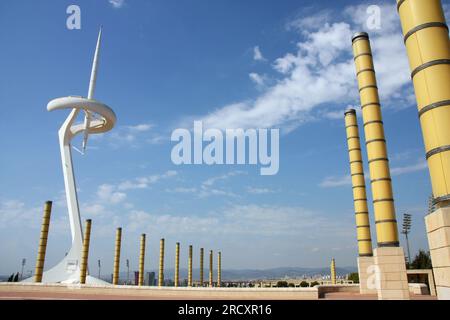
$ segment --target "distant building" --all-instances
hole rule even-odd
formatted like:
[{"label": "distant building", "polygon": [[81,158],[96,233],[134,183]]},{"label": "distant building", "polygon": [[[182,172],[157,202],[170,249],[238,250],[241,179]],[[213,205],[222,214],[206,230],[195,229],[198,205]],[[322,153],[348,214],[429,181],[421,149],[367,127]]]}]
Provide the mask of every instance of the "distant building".
[{"label": "distant building", "polygon": [[147,276],[146,279],[145,284],[149,286],[155,286],[156,284],[156,277],[155,272],[147,272]]}]

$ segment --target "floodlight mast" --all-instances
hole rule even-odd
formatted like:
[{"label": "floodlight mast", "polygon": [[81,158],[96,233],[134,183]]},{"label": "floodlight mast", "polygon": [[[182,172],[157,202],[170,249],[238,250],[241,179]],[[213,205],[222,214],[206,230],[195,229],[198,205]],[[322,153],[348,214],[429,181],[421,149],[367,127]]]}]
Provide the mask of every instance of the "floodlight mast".
[{"label": "floodlight mast", "polygon": [[[52,282],[79,283],[80,275],[80,267],[83,238],[80,213],[76,187],[76,183],[73,169],[71,149],[71,141],[77,134],[84,133],[83,144],[83,152],[85,148],[89,134],[96,134],[106,132],[110,130],[114,127],[116,121],[116,117],[112,109],[106,105],[98,101],[93,99],[95,89],[101,40],[102,28],[100,30],[95,51],[89,86],[88,98],[76,97],[72,96],[59,98],[50,101],[47,106],[48,111],[64,109],[71,109],[70,113],[59,130],[59,139],[66,196],[72,240],[72,247],[62,261],[50,270],[44,272],[42,282]],[[79,124],[75,124],[75,120],[82,109],[85,113],[84,123]],[[107,284],[105,282],[90,276],[88,276],[85,283],[96,283]],[[93,114],[99,115],[100,119],[92,117]]]}]

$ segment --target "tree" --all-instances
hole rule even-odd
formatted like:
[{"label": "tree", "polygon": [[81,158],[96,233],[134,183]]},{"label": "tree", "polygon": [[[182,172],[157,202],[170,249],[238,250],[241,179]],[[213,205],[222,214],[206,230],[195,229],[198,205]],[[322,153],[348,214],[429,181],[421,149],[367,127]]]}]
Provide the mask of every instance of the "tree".
[{"label": "tree", "polygon": [[278,281],[276,286],[279,287],[288,287],[288,285],[287,281]]},{"label": "tree", "polygon": [[304,281],[303,280],[300,284],[300,287],[309,287],[309,286],[308,282]]},{"label": "tree", "polygon": [[288,287],[295,287],[295,284],[294,283],[290,283],[289,282]]},{"label": "tree", "polygon": [[356,272],[352,273],[350,273],[347,278],[347,280],[352,280],[354,284],[355,283],[359,283],[359,274]]},{"label": "tree", "polygon": [[19,272],[17,272],[17,273],[14,277],[13,282],[18,282],[19,276]]},{"label": "tree", "polygon": [[432,267],[431,259],[430,254],[429,252],[423,250],[419,250],[419,252],[414,258],[410,265],[411,270],[412,269],[431,269]]},{"label": "tree", "polygon": [[315,287],[313,286],[319,285],[319,282],[315,281],[313,281],[310,285],[310,287]]}]

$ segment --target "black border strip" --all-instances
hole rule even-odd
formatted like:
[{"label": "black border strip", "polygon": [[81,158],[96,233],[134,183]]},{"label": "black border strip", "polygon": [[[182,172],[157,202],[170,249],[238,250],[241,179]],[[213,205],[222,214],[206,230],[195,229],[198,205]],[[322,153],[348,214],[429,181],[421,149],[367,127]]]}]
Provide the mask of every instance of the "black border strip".
[{"label": "black border strip", "polygon": [[351,163],[349,164],[356,163],[363,163],[363,161],[361,160],[354,160],[349,162]]},{"label": "black border strip", "polygon": [[[359,92],[360,92],[365,89],[373,88],[374,89],[378,89],[377,85],[369,85],[359,88]],[[449,61],[450,63],[450,60]]]},{"label": "black border strip", "polygon": [[397,11],[399,11],[400,7],[406,0],[400,0],[397,4]]},{"label": "black border strip", "polygon": [[379,102],[373,102],[371,103],[367,103],[361,106],[361,110],[362,109],[368,106],[372,106],[371,105],[380,107],[381,106]]},{"label": "black border strip", "polygon": [[373,162],[380,161],[389,161],[389,159],[387,158],[375,158],[370,160],[369,159],[368,164],[369,164]]},{"label": "black border strip", "polygon": [[360,226],[356,226],[356,228],[370,228],[370,225],[358,225]]},{"label": "black border strip", "polygon": [[397,223],[397,220],[395,219],[383,219],[385,220],[381,220],[375,221],[375,224],[382,223],[393,223],[391,222]]},{"label": "black border strip", "polygon": [[385,198],[381,199],[376,199],[372,201],[372,203],[383,202],[394,202],[394,199],[392,198]]},{"label": "black border strip", "polygon": [[369,214],[369,212],[367,211],[365,212],[355,212],[355,215],[362,214]]},{"label": "black border strip", "polygon": [[352,174],[350,175],[352,176],[364,176],[364,173],[354,173]]},{"label": "black border strip", "polygon": [[437,59],[439,60],[435,60],[427,62],[421,65],[414,69],[411,73],[411,78],[413,79],[416,74],[423,70],[432,66],[448,64],[450,64],[450,59]]},{"label": "black border strip", "polygon": [[367,201],[367,198],[357,198],[359,199],[354,199],[354,202],[359,201]]},{"label": "black border strip", "polygon": [[446,106],[450,106],[450,100],[445,100],[437,102],[436,102],[426,106],[420,109],[418,114],[419,116],[419,118],[426,112],[436,108]]},{"label": "black border strip", "polygon": [[348,150],[348,152],[355,151],[361,151],[361,148],[352,148]]},{"label": "black border strip", "polygon": [[364,185],[358,185],[356,186],[352,186],[352,189],[359,188],[366,188],[366,186]]},{"label": "black border strip", "polygon": [[449,30],[448,26],[445,23],[441,22],[429,22],[417,26],[413,28],[405,34],[404,39],[404,43],[406,44],[407,39],[415,33],[421,30],[432,27],[441,27],[447,29],[447,31]]},{"label": "black border strip", "polygon": [[383,121],[381,120],[371,120],[373,121],[369,121],[365,123],[364,123],[363,127],[364,125],[364,127],[369,124],[378,123],[382,125],[383,125]]},{"label": "black border strip", "polygon": [[372,53],[367,53],[368,52],[364,53],[361,53],[355,56],[354,57],[354,61],[356,61],[356,59],[362,56],[368,56],[373,57]]},{"label": "black border strip", "polygon": [[359,254],[359,257],[373,257],[373,253],[371,254],[367,253],[369,254]]},{"label": "black border strip", "polygon": [[378,247],[399,247],[399,242],[397,241],[392,241],[390,242],[379,242],[377,243]]},{"label": "black border strip", "polygon": [[426,158],[427,160],[432,156],[443,152],[450,151],[450,145],[445,145],[447,146],[443,146],[436,148],[435,148],[431,150],[426,153]]},{"label": "black border strip", "polygon": [[380,181],[392,181],[392,179],[390,178],[377,178],[379,179],[374,179],[370,181],[372,183]]},{"label": "black border strip", "polygon": [[362,69],[356,73],[356,76],[360,76],[358,75],[364,72],[370,72],[368,71],[375,73],[375,69],[371,68],[364,68],[366,69]]},{"label": "black border strip", "polygon": [[371,143],[376,142],[382,142],[386,143],[386,139],[382,138],[377,138],[379,139],[375,139],[369,140],[365,142],[366,146]]}]

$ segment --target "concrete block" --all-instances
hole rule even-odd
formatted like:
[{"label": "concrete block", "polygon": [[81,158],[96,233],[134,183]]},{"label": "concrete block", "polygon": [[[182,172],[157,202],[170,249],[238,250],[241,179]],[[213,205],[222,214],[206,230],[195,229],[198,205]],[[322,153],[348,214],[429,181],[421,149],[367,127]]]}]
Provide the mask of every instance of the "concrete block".
[{"label": "concrete block", "polygon": [[443,248],[439,248],[430,250],[430,253],[433,267],[450,267],[450,247],[441,247]]},{"label": "concrete block", "polygon": [[445,247],[449,247],[450,245],[450,226],[448,227],[443,226],[443,227],[436,229],[433,231],[428,233],[428,236],[429,248],[432,249],[440,248]]},{"label": "concrete block", "polygon": [[450,227],[450,207],[446,207],[448,208],[441,208],[426,216],[425,219],[426,229],[428,233],[442,227]]}]

